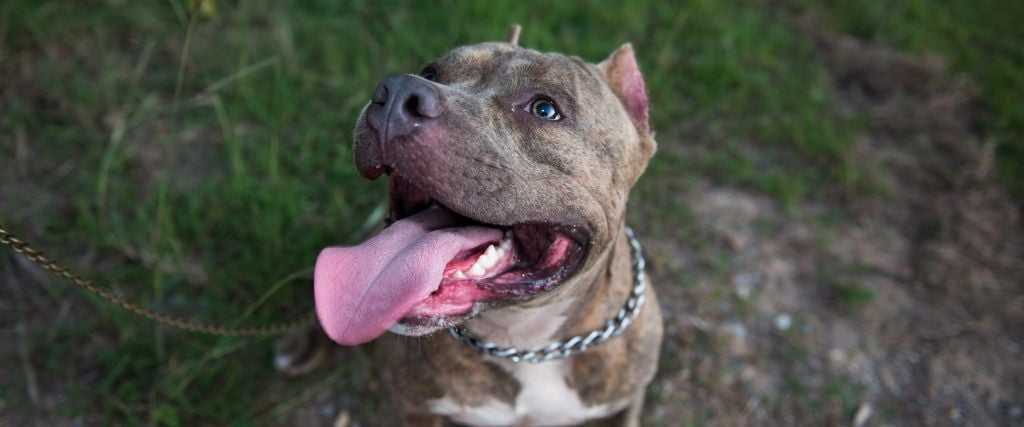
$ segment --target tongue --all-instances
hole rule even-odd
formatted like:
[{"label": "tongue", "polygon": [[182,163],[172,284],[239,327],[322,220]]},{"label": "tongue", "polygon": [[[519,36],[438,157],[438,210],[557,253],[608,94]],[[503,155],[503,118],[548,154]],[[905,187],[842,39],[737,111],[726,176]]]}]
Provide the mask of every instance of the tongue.
[{"label": "tongue", "polygon": [[376,236],[357,246],[325,248],[316,261],[314,280],[316,311],[320,324],[329,337],[340,344],[351,345],[361,344],[376,338],[437,289],[441,281],[446,264],[461,252],[501,240],[501,230],[482,227],[445,228],[455,224],[455,219],[445,209],[431,208],[414,216],[395,222]]}]

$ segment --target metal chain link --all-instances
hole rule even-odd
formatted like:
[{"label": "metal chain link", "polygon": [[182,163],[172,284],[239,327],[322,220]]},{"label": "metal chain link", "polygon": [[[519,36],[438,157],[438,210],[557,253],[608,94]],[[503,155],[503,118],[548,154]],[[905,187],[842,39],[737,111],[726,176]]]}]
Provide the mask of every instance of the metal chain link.
[{"label": "metal chain link", "polygon": [[613,318],[608,320],[603,328],[594,330],[585,335],[577,335],[565,340],[553,342],[543,347],[525,350],[514,347],[502,347],[497,344],[480,340],[472,336],[461,326],[451,326],[448,331],[455,339],[492,356],[507,359],[515,363],[522,362],[538,363],[546,361],[564,359],[582,353],[591,347],[619,335],[629,327],[639,314],[645,300],[646,281],[643,274],[646,262],[642,254],[642,249],[631,228],[627,226],[625,232],[632,250],[634,281],[634,285],[626,302]]},{"label": "metal chain link", "polygon": [[233,328],[195,322],[159,313],[132,303],[107,290],[100,288],[90,281],[79,276],[33,248],[26,242],[9,233],[4,227],[0,224],[0,242],[43,268],[112,304],[138,315],[165,325],[189,331],[220,336],[246,337],[279,335],[286,332],[312,325],[316,320],[312,314],[305,318],[281,324],[259,327],[247,327]]}]

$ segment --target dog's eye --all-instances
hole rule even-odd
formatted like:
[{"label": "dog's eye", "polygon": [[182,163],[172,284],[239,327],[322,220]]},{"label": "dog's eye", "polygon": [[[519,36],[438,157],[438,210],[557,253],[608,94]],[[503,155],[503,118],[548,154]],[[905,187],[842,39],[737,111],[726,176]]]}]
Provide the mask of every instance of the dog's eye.
[{"label": "dog's eye", "polygon": [[425,79],[431,81],[437,81],[437,74],[436,70],[432,67],[426,67],[420,72],[420,76]]},{"label": "dog's eye", "polygon": [[555,105],[551,101],[544,99],[539,99],[532,102],[530,109],[531,113],[535,116],[545,120],[556,121],[561,119],[561,115]]}]

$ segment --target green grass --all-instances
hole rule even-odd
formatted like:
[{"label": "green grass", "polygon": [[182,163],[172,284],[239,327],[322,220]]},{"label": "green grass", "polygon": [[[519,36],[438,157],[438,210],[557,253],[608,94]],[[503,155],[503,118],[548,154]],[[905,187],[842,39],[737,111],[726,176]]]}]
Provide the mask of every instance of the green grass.
[{"label": "green grass", "polygon": [[[210,322],[263,325],[306,313],[312,305],[308,280],[273,287],[282,279],[310,267],[320,247],[361,239],[378,218],[383,185],[362,180],[352,166],[349,132],[376,82],[390,74],[412,72],[456,45],[501,39],[510,23],[523,23],[522,46],[573,53],[596,63],[623,42],[632,40],[646,75],[660,148],[645,180],[674,183],[671,191],[684,191],[695,176],[758,189],[792,204],[831,186],[859,187],[863,174],[845,159],[859,125],[839,113],[809,41],[789,26],[786,12],[759,2],[700,0],[681,5],[658,1],[521,4],[517,2],[408,3],[311,1],[287,5],[264,1],[210,2],[190,13],[186,2],[50,2],[7,0],[0,9],[0,115],[0,153],[15,153],[18,132],[29,136],[32,167],[12,183],[40,182],[68,204],[60,210],[17,213],[16,206],[30,205],[35,194],[14,194],[0,206],[0,221],[14,230],[27,229],[61,260],[76,260],[88,252],[96,261],[91,276],[160,311]],[[309,384],[289,382],[290,390],[265,392],[273,380],[269,340],[217,338],[164,329],[88,296],[94,316],[60,325],[53,337],[42,327],[33,330],[40,371],[71,383],[63,414],[97,416],[109,423],[181,425],[267,422],[270,408]],[[992,130],[1005,133],[1009,176],[1014,176],[1013,138],[1020,135],[1020,106],[995,89],[985,89],[995,115]],[[657,222],[684,226],[690,214],[671,194],[651,188],[637,192]],[[990,68],[996,81],[1020,88],[1019,61]],[[361,391],[358,378],[338,380],[343,390]],[[46,297],[55,302],[74,291],[61,286]],[[883,22],[879,8],[866,11],[863,19]],[[693,156],[678,147],[702,146]],[[80,360],[85,365],[68,368],[66,360]],[[979,59],[962,59],[968,71]]]},{"label": "green grass", "polygon": [[1018,199],[1024,195],[1024,103],[1020,102],[1024,89],[1024,28],[1020,24],[1024,19],[1024,2],[1002,0],[956,1],[900,0],[896,1],[847,1],[827,2],[823,7],[812,1],[801,2],[824,10],[830,22],[839,30],[872,41],[917,53],[937,54],[949,60],[954,71],[966,74],[978,86],[980,103],[984,110],[982,124],[987,133],[997,144],[997,158],[1002,181]]},{"label": "green grass", "polygon": [[870,288],[843,279],[831,277],[826,277],[821,279],[825,285],[828,299],[833,304],[844,310],[851,311],[855,311],[873,301],[877,294]]}]

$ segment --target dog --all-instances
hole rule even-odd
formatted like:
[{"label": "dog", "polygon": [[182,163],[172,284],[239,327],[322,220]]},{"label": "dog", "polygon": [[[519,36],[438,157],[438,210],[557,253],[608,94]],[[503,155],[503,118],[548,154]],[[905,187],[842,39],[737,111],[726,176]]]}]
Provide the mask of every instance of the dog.
[{"label": "dog", "polygon": [[332,340],[348,346],[374,341],[373,364],[405,425],[440,426],[445,419],[467,425],[569,425],[592,421],[613,425],[638,425],[646,387],[655,375],[663,332],[659,306],[643,272],[642,257],[626,227],[624,216],[629,192],[656,150],[644,81],[629,43],[620,47],[602,62],[593,65],[573,56],[520,48],[516,25],[506,41],[458,47],[415,74],[388,77],[376,87],[354,130],[354,151],[357,170],[369,180],[385,176],[389,181],[389,213],[384,230],[359,246],[326,248],[318,257],[314,274],[316,309],[321,326]]}]

